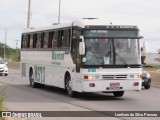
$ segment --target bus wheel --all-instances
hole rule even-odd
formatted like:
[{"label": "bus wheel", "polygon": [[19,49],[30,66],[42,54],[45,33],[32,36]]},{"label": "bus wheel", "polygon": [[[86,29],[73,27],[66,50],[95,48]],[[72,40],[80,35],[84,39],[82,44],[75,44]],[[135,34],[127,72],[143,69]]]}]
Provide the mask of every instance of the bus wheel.
[{"label": "bus wheel", "polygon": [[65,86],[68,96],[73,97],[77,96],[77,92],[73,91],[72,87],[73,89],[72,84],[72,83],[70,75],[67,75],[66,78],[65,82]]},{"label": "bus wheel", "polygon": [[34,70],[30,69],[29,76],[30,85],[31,87],[36,88],[38,84],[39,83],[35,83],[34,80],[33,75],[33,71]]},{"label": "bus wheel", "polygon": [[124,93],[124,91],[115,91],[117,92],[113,92],[113,93],[115,97],[122,97]]}]

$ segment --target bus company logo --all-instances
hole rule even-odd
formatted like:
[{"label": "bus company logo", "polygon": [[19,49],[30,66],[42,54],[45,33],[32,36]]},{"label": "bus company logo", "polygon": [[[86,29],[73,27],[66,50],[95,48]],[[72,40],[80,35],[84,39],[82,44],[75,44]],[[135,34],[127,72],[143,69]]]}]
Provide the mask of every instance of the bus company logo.
[{"label": "bus company logo", "polygon": [[154,61],[156,61],[160,62],[160,58],[154,58]]},{"label": "bus company logo", "polygon": [[52,52],[52,60],[64,60],[64,53],[58,53]]},{"label": "bus company logo", "polygon": [[61,61],[64,61],[64,53],[60,53],[52,52],[52,64],[57,65],[61,65],[62,64]]},{"label": "bus company logo", "polygon": [[0,117],[11,117],[11,112],[2,112],[2,116]]}]

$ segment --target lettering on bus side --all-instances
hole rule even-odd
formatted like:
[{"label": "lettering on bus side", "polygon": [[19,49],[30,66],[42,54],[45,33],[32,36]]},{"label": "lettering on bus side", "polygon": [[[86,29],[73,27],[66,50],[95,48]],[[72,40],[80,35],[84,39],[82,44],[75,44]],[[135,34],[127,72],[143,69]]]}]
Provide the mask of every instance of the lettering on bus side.
[{"label": "lettering on bus side", "polygon": [[45,67],[39,66],[34,66],[35,74],[34,73],[35,77],[35,81],[40,83],[44,83],[45,81]]},{"label": "lettering on bus side", "polygon": [[58,61],[64,61],[64,53],[60,53],[52,52],[52,64],[57,65],[61,65],[61,62]]}]

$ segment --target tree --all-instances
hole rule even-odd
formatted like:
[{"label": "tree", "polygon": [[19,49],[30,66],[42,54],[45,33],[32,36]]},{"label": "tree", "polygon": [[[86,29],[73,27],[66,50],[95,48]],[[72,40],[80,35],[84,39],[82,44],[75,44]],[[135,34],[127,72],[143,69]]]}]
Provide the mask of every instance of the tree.
[{"label": "tree", "polygon": [[160,54],[160,49],[158,49],[158,54]]},{"label": "tree", "polygon": [[[20,50],[18,49],[14,49],[12,48],[7,45],[5,47],[5,57],[7,60],[18,61],[16,62],[20,61]],[[4,44],[0,42],[0,57],[3,58],[4,58]]]}]

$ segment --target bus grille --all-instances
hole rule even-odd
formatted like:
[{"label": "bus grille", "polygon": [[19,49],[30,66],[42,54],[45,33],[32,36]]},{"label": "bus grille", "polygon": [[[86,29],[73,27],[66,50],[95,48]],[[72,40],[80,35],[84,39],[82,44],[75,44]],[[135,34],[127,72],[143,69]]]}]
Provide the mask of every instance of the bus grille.
[{"label": "bus grille", "polygon": [[122,79],[127,79],[127,75],[102,75],[102,78],[105,80],[109,80]]}]

